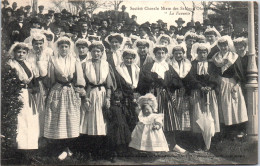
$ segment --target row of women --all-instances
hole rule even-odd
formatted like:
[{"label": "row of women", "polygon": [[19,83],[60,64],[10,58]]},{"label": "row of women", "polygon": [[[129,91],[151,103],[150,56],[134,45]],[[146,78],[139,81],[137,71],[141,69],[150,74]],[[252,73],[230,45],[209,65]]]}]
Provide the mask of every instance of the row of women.
[{"label": "row of women", "polygon": [[[130,50],[126,47],[124,35],[116,33],[109,35],[106,39],[112,49],[107,50],[101,41],[92,41],[92,43],[86,39],[79,39],[74,43],[67,37],[60,37],[54,44],[52,48],[48,47],[48,43],[43,33],[32,33],[25,43],[14,43],[9,52],[11,59],[7,62],[16,72],[23,87],[19,98],[24,104],[18,116],[17,133],[17,139],[18,149],[27,150],[38,149],[38,139],[44,137],[60,147],[58,158],[61,160],[73,154],[71,150],[76,147],[75,142],[80,142],[79,146],[94,156],[100,156],[101,151],[107,150],[108,154],[115,154],[127,150],[130,141],[136,140],[130,143],[132,148],[148,151],[163,151],[160,143],[146,144],[152,141],[149,132],[139,132],[131,135],[138,121],[139,110],[137,97],[151,92],[156,97],[158,106],[158,113],[163,113],[163,121],[161,126],[168,142],[171,144],[169,149],[182,153],[187,151],[176,144],[176,131],[192,131],[202,138],[203,129],[198,121],[206,114],[212,116],[214,134],[220,132],[220,123],[233,129],[248,121],[246,105],[242,89],[245,82],[245,62],[247,42],[243,37],[233,40],[228,36],[219,37],[212,45],[204,42],[196,42],[193,35],[187,34],[182,44],[170,43],[172,39],[166,35],[160,36],[157,44],[145,39],[136,39]],[[218,51],[209,59],[208,55],[216,46]],[[191,42],[193,46],[190,51],[186,48]],[[192,58],[187,58],[187,51],[191,52]],[[202,139],[198,139],[195,143],[199,144]],[[151,137],[156,141],[160,137]]]}]

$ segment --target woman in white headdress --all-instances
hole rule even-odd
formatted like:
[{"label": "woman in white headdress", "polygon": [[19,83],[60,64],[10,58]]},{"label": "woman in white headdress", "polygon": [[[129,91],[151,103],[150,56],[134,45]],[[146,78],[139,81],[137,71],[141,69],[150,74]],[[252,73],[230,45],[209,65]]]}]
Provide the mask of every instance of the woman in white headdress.
[{"label": "woman in white headdress", "polygon": [[134,121],[137,117],[135,114],[134,91],[135,92],[138,85],[139,79],[140,68],[138,66],[135,62],[136,62],[137,55],[138,56],[136,51],[132,49],[128,49],[124,50],[122,55],[123,59],[123,61],[120,65],[116,67],[115,74],[117,82],[117,88],[122,92],[123,98],[122,104],[123,104],[130,115],[128,118],[128,125],[129,125],[131,132],[135,126],[136,121]]},{"label": "woman in white headdress", "polygon": [[125,38],[122,34],[116,33],[115,33],[106,37],[105,41],[110,44],[110,50],[107,50],[106,52],[107,56],[107,60],[110,65],[112,66],[113,70],[115,70],[115,67],[121,64],[122,60],[122,52],[125,41],[124,42]]},{"label": "woman in white headdress", "polygon": [[184,37],[184,40],[186,44],[186,58],[191,61],[192,57],[192,47],[197,41],[197,34],[189,31],[189,32],[186,33]]},{"label": "woman in white headdress", "polygon": [[91,59],[89,51],[89,46],[91,45],[91,41],[90,43],[87,39],[79,38],[75,43],[75,52],[80,60],[81,64],[85,63],[88,59]]},{"label": "woman in white headdress", "polygon": [[69,38],[65,37],[61,37],[55,42],[54,49],[54,56],[52,56],[49,65],[48,74],[50,91],[47,99],[44,130],[44,137],[51,139],[59,140],[62,144],[61,147],[63,151],[59,156],[59,160],[64,160],[67,156],[71,156],[72,154],[69,148],[70,144],[71,138],[75,138],[79,136],[80,130],[80,105],[81,105],[79,96],[83,96],[86,94],[84,92],[85,82],[81,65],[80,61],[76,57],[74,51],[74,47],[73,43]]},{"label": "woman in white headdress", "polygon": [[[167,47],[169,51],[173,49],[172,48],[176,45],[177,45],[177,41],[176,40],[171,38],[169,35],[165,34],[161,34],[157,39],[156,44],[159,45],[163,45],[167,46]],[[168,55],[167,59],[169,57]]]},{"label": "woman in white headdress", "polygon": [[172,95],[176,89],[180,88],[182,85],[181,79],[179,78],[177,74],[174,70],[166,61],[168,50],[166,46],[162,45],[156,45],[154,48],[154,53],[155,57],[153,61],[144,65],[140,73],[138,88],[139,94],[143,95],[147,93],[153,93],[157,97],[158,105],[158,112],[164,114],[164,118],[163,129],[165,133],[167,139],[171,140],[167,142],[173,142],[172,149],[182,153],[186,151],[180,147],[176,143],[175,138],[175,134],[176,130],[180,130],[180,125],[179,120],[173,100]]},{"label": "woman in white headdress", "polygon": [[[86,134],[91,137],[94,142],[93,146],[92,153],[97,153],[101,148],[103,142],[104,144],[104,138],[107,134],[107,120],[102,112],[106,112],[108,108],[109,110],[110,104],[110,100],[112,91],[116,88],[116,84],[114,75],[113,70],[110,65],[106,60],[102,59],[102,57],[105,51],[105,48],[102,42],[95,41],[89,46],[89,50],[92,58],[86,61],[86,62],[83,66],[84,77],[86,81],[86,99],[84,103],[82,103],[81,112],[81,117],[80,134]],[[93,154],[96,156],[97,154]]]},{"label": "woman in white headdress", "polygon": [[54,40],[54,33],[49,30],[42,30],[42,32],[46,37],[48,43],[48,47],[52,49],[53,48]]},{"label": "woman in white headdress", "polygon": [[206,38],[206,42],[207,42],[211,45],[210,49],[211,47],[211,50],[208,55],[208,59],[211,59],[218,51],[219,53],[219,49],[217,45],[217,41],[221,36],[219,32],[217,31],[215,27],[211,27],[213,28],[207,28],[204,33],[204,35]]},{"label": "woman in white headdress", "polygon": [[176,45],[173,49],[171,58],[168,62],[173,68],[176,73],[177,73],[178,77],[182,81],[183,85],[178,89],[175,92],[176,101],[177,105],[177,109],[178,115],[180,120],[181,128],[180,130],[185,131],[190,131],[191,129],[191,124],[190,120],[191,113],[190,98],[191,90],[199,87],[198,80],[197,82],[193,76],[192,77],[191,70],[192,65],[191,63],[186,57],[185,52],[186,54],[186,49],[187,48],[182,45]]},{"label": "woman in white headdress", "polygon": [[[191,91],[192,121],[191,119],[192,125],[192,130],[196,135],[197,141],[196,139],[197,144],[196,144],[199,149],[205,148],[203,146],[203,139],[201,133],[203,132],[200,128],[196,121],[203,117],[203,115],[209,111],[208,113],[210,113],[214,121],[214,130],[216,133],[221,131],[220,130],[218,104],[216,93],[219,89],[218,83],[216,75],[214,75],[214,67],[212,62],[208,62],[207,57],[207,56],[210,51],[210,47],[211,46],[206,43],[199,43],[196,49],[197,55],[197,59],[192,62],[192,66],[191,70],[192,74],[197,81],[200,83],[197,84],[199,84],[198,88]],[[207,109],[207,101],[209,105],[208,110]],[[209,96],[207,100],[207,95]]]},{"label": "woman in white headdress", "polygon": [[[20,81],[20,85],[16,85],[22,87],[20,94],[18,98],[23,104],[17,118],[17,134],[16,139],[17,145],[17,149],[26,150],[28,156],[28,150],[38,149],[38,140],[40,132],[39,123],[39,116],[37,108],[35,99],[33,95],[34,91],[34,86],[32,80],[34,75],[31,64],[26,60],[27,55],[30,48],[26,43],[16,43],[11,46],[9,53],[11,59],[7,63],[15,72],[19,81]],[[27,156],[25,157],[31,157]]]},{"label": "woman in white headdress", "polygon": [[39,112],[40,126],[41,130],[40,135],[43,136],[44,121],[45,103],[47,102],[45,102],[48,92],[47,84],[48,80],[47,76],[48,72],[48,66],[50,59],[53,55],[53,53],[52,49],[47,46],[48,44],[45,35],[44,35],[40,33],[33,33],[29,38],[29,44],[32,45],[32,49],[29,50],[27,58],[27,61],[31,63],[34,76],[34,83],[38,90],[34,95],[37,102],[37,107]]},{"label": "woman in white headdress", "polygon": [[220,79],[220,101],[221,101],[219,110],[220,114],[220,122],[225,124],[229,130],[227,134],[230,136],[230,132],[234,134],[234,132],[238,124],[242,124],[244,122],[248,121],[247,109],[243,93],[242,92],[241,86],[245,81],[245,77],[243,74],[241,63],[239,63],[239,57],[235,52],[234,44],[230,36],[223,36],[217,40],[217,46],[219,47],[220,51],[213,56],[212,59],[214,63],[217,68],[217,73]]},{"label": "woman in white headdress", "polygon": [[138,55],[136,59],[136,64],[140,67],[138,68],[142,68],[144,64],[148,63],[153,61],[154,56],[152,52],[153,52],[153,49],[154,43],[149,40],[145,39],[138,39],[134,42],[133,47],[133,49],[137,50]]}]

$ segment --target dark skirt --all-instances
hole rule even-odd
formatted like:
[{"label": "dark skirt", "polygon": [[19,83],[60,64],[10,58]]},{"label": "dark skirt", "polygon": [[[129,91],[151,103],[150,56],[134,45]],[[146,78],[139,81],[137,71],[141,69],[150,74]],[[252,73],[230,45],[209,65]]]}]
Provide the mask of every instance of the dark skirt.
[{"label": "dark skirt", "polygon": [[108,121],[107,135],[108,137],[109,145],[113,147],[123,145],[128,145],[131,139],[131,134],[126,118],[126,113],[125,109],[122,108],[124,107],[113,105],[112,105],[109,110]]}]

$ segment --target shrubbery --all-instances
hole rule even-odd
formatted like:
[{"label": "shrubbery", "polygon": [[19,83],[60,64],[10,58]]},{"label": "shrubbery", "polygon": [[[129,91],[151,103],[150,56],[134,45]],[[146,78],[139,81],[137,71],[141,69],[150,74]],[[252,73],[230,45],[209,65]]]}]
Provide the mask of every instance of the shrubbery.
[{"label": "shrubbery", "polygon": [[1,102],[1,155],[2,159],[6,159],[12,156],[14,151],[15,148],[16,150],[17,120],[17,116],[23,104],[22,102],[18,100],[19,93],[21,92],[21,87],[20,85],[21,83],[17,78],[14,70],[9,67],[6,63],[8,59],[3,49],[2,48],[1,69]]}]

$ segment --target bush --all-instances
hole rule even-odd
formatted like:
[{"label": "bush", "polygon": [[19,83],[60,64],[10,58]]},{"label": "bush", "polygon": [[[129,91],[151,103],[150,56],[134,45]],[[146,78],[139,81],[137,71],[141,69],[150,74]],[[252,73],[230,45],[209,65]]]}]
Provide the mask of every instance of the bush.
[{"label": "bush", "polygon": [[2,51],[2,58],[1,64],[2,62],[1,73],[2,77],[1,82],[2,93],[1,100],[1,141],[2,160],[8,158],[12,156],[15,148],[16,148],[17,123],[17,116],[23,105],[23,103],[22,102],[18,100],[19,94],[21,91],[21,83],[17,77],[15,71],[9,67],[6,63],[8,59],[3,50]]}]

